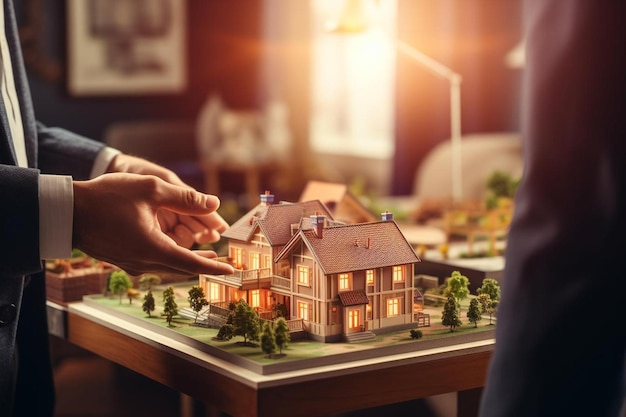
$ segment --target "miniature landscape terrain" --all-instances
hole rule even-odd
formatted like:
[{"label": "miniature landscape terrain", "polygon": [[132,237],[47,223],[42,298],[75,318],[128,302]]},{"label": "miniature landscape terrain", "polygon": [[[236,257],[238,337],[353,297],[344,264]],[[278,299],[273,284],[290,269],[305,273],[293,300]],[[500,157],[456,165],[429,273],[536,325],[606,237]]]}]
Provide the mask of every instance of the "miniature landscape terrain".
[{"label": "miniature landscape terrain", "polygon": [[[251,343],[243,343],[243,337],[236,336],[227,341],[216,340],[218,329],[196,324],[188,301],[189,291],[196,282],[184,282],[153,287],[152,291],[155,301],[155,308],[150,317],[142,310],[142,299],[147,291],[139,289],[139,295],[132,301],[124,295],[87,295],[83,300],[85,304],[171,338],[260,374],[269,374],[389,355],[490,339],[494,338],[495,320],[483,315],[476,328],[466,317],[470,297],[461,303],[461,324],[452,331],[441,323],[443,304],[439,306],[425,306],[422,312],[430,315],[430,326],[418,327],[423,335],[418,339],[413,339],[408,329],[378,334],[375,340],[357,343],[324,343],[304,338],[292,339],[282,351],[269,355],[263,352],[259,341]],[[164,309],[162,293],[166,287],[172,287],[179,312],[187,314],[176,314],[169,325],[162,315]]]}]

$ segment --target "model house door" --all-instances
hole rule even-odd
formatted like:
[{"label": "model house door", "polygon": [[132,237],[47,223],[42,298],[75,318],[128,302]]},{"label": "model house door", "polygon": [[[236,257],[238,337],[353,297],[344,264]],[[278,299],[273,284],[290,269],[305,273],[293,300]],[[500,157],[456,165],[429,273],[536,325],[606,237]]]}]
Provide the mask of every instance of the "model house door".
[{"label": "model house door", "polygon": [[360,331],[361,324],[360,319],[361,321],[360,314],[360,310],[356,309],[348,311],[348,326],[349,330],[353,332],[356,331]]}]

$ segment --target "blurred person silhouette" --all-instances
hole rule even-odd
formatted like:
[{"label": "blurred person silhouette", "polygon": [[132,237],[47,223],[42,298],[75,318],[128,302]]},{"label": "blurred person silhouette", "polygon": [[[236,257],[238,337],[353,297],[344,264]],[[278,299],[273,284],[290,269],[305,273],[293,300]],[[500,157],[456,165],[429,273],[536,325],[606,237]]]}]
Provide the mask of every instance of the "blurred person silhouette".
[{"label": "blurred person silhouette", "polygon": [[529,0],[525,2],[526,50],[523,84],[522,136],[525,141],[525,170],[516,198],[516,209],[508,238],[501,302],[497,314],[496,342],[481,403],[481,417],[542,416],[618,416],[624,401],[626,331],[623,326],[624,309],[619,300],[626,292],[622,260],[626,241],[626,57],[624,45],[626,2],[582,2]]},{"label": "blurred person silhouette", "polygon": [[54,412],[54,387],[49,353],[44,274],[42,264],[43,259],[69,257],[72,249],[77,248],[96,258],[113,263],[132,274],[150,272],[189,275],[201,273],[232,273],[231,265],[215,261],[215,251],[188,250],[195,243],[215,242],[228,225],[216,211],[219,205],[218,197],[200,193],[187,186],[171,171],[142,159],[123,154],[100,143],[59,128],[50,128],[36,122],[21,54],[12,0],[0,0],[0,23],[4,30],[0,36],[1,95],[0,100],[0,289],[0,416],[52,416]]}]

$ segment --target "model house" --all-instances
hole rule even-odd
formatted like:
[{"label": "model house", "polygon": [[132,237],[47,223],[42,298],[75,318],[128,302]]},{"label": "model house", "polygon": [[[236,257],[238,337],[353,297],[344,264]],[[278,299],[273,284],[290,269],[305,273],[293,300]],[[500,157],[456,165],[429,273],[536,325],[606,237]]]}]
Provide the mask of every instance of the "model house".
[{"label": "model house", "polygon": [[300,326],[313,339],[328,342],[373,337],[375,332],[415,327],[413,278],[414,264],[420,261],[412,247],[403,236],[390,213],[383,213],[381,220],[355,224],[347,224],[335,221],[326,206],[318,200],[294,203],[274,203],[272,195],[265,193],[258,205],[230,227],[222,236],[228,240],[228,261],[237,269],[232,276],[200,275],[200,283],[212,305],[225,305],[243,298],[258,311],[260,316],[270,318],[275,307],[282,304],[288,318],[294,320],[294,326]]}]

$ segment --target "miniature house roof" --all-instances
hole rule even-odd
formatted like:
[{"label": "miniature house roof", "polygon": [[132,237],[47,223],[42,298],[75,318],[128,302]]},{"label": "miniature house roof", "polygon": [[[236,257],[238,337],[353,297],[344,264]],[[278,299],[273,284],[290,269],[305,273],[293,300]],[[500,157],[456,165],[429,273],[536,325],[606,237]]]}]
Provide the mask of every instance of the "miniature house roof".
[{"label": "miniature house roof", "polygon": [[300,201],[319,200],[328,207],[335,219],[349,223],[358,223],[376,221],[377,217],[367,209],[355,195],[350,192],[348,186],[344,184],[318,181],[308,181],[300,197]]},{"label": "miniature house roof", "polygon": [[416,263],[420,261],[412,247],[408,242],[394,221],[378,221],[374,222],[334,226],[324,228],[320,237],[315,229],[301,229],[292,238],[276,257],[275,262],[277,262],[289,253],[299,242],[303,242],[310,250],[325,274],[332,274]]},{"label": "miniature house roof", "polygon": [[271,204],[261,203],[251,210],[237,221],[228,229],[222,234],[223,237],[242,241],[249,241],[253,236],[257,229],[260,228],[271,246],[285,245],[293,235],[292,228],[292,224],[300,224],[302,219],[314,214],[320,213],[326,216],[331,217],[329,210],[318,200],[295,203],[282,202],[277,204]]},{"label": "miniature house roof", "polygon": [[342,305],[346,307],[349,306],[360,305],[365,304],[369,304],[370,301],[366,294],[364,290],[354,290],[352,291],[347,291],[339,292],[338,296]]}]

